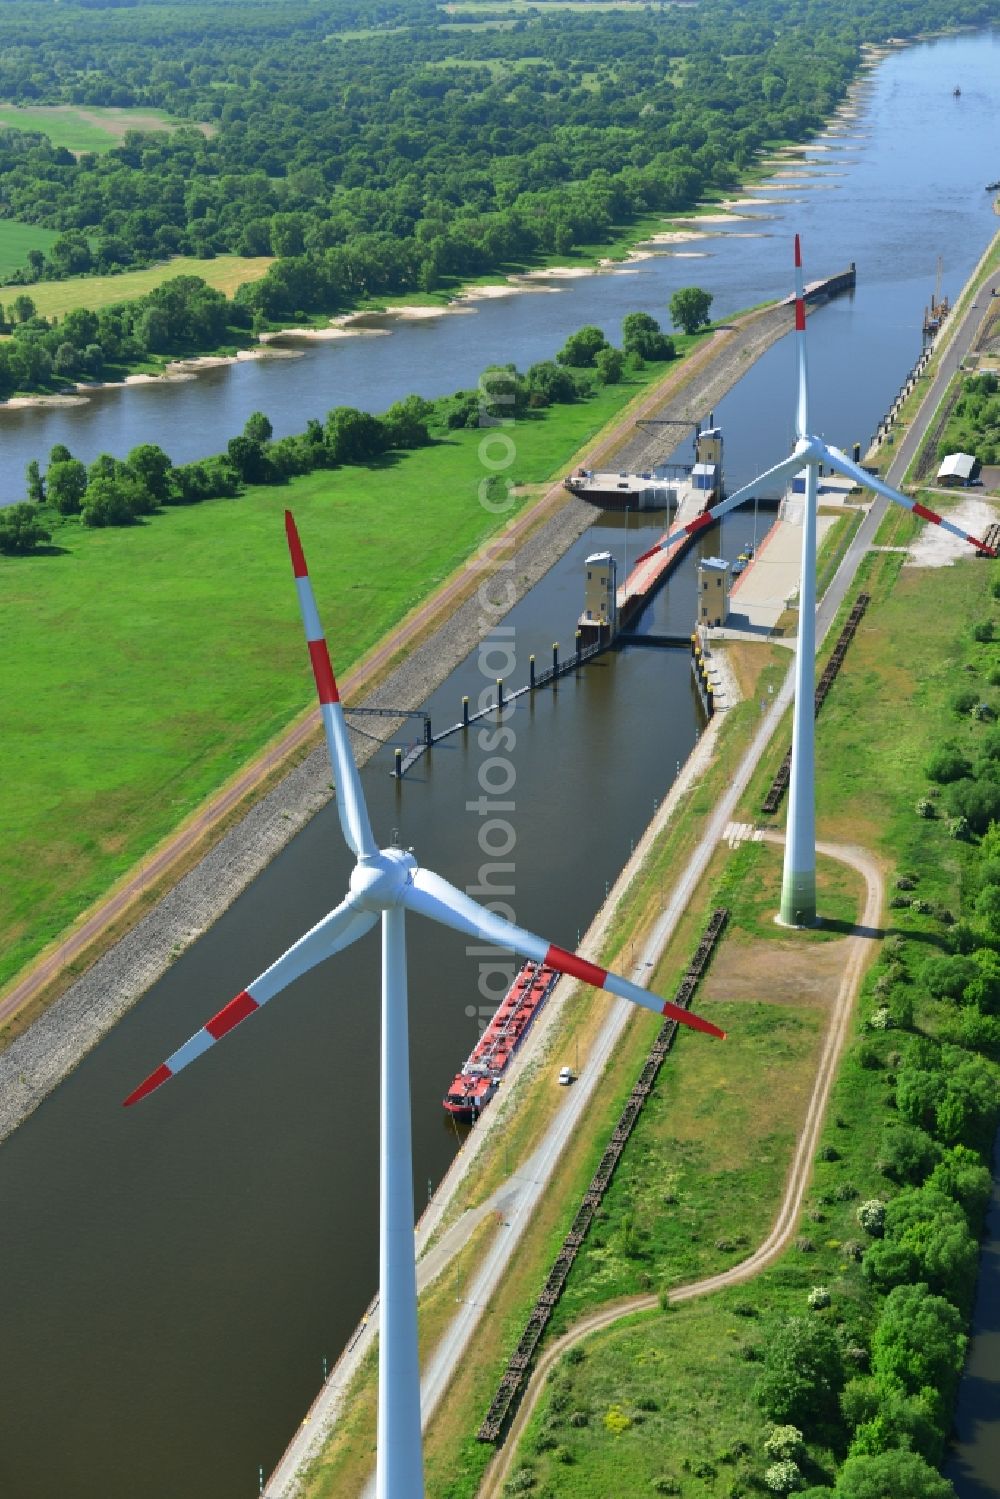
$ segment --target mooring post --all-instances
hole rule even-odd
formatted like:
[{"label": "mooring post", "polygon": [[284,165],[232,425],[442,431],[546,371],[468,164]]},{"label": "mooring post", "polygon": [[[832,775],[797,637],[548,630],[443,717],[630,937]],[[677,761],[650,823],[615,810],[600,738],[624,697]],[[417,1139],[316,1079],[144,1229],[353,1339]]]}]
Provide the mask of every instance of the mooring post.
[{"label": "mooring post", "polygon": [[424,721],[424,740],[426,747],[430,748],[433,742],[432,729],[432,723],[429,714]]},{"label": "mooring post", "polygon": [[575,635],[575,645],[576,665],[579,666],[581,659],[581,653],[582,631],[578,629]]},{"label": "mooring post", "polygon": [[503,687],[503,682],[502,678],[496,678],[497,694],[497,706],[498,712],[502,711],[504,706]]},{"label": "mooring post", "polygon": [[536,684],[536,674],[535,657],[533,653],[529,658],[529,684],[531,689],[534,689]]},{"label": "mooring post", "polygon": [[463,727],[467,728],[469,724],[469,696],[463,696],[462,703],[462,721]]},{"label": "mooring post", "polygon": [[402,763],[403,753],[400,748],[396,748],[394,752],[394,769],[393,774],[397,779],[401,779],[402,773]]},{"label": "mooring post", "polygon": [[553,667],[552,667],[554,675],[558,675],[559,663],[559,649],[558,642],[554,642],[552,648],[552,657]]}]

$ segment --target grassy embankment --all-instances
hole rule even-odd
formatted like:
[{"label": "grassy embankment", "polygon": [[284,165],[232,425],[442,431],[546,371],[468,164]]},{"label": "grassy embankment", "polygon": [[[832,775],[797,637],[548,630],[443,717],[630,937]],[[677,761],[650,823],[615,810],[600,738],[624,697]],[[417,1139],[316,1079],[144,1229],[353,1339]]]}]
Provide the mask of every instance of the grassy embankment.
[{"label": "grassy embankment", "polygon": [[[582,1361],[561,1364],[532,1421],[515,1466],[532,1468],[540,1493],[555,1492],[566,1499],[610,1491],[641,1494],[662,1477],[666,1494],[724,1496],[762,1486],[761,1416],[752,1399],[759,1357],[759,1317],[802,1313],[809,1288],[822,1284],[833,1292],[833,1317],[863,1343],[872,1294],[845,1245],[859,1236],[855,1213],[858,1199],[891,1196],[896,1187],[879,1171],[880,1137],[888,1114],[885,1064],[863,1065],[859,1029],[841,1067],[797,1245],[775,1267],[741,1289],[634,1320],[588,1342]],[[987,565],[970,559],[957,567],[901,573],[899,556],[870,559],[865,582],[876,599],[818,724],[818,810],[820,835],[868,846],[892,869],[909,871],[929,905],[959,911],[968,851],[939,821],[929,825],[914,815],[914,799],[927,785],[922,768],[946,735],[971,749],[984,726],[955,719],[949,708],[957,674],[987,690],[990,647],[972,643],[971,626],[990,612]],[[655,1286],[703,1273],[707,1240],[719,1248],[726,1201],[740,1199],[765,1160],[757,1149],[753,1162],[713,1185],[712,1148],[730,1152],[734,1129],[710,1118],[701,1157],[689,1139],[704,1112],[696,1069],[706,1058],[689,1045],[684,1056],[684,1097],[668,1092],[680,1086],[681,1070],[665,1069],[663,1100],[635,1132],[608,1200],[606,1221],[573,1270],[560,1320],[626,1289],[645,1268]],[[941,921],[907,912],[886,929],[901,932],[914,965],[945,944]],[[752,1114],[777,1091],[768,1063],[743,1097]],[[839,1455],[813,1446],[811,1482],[830,1475]],[[910,518],[890,516],[883,541],[898,544],[914,529]],[[800,1034],[798,1018],[783,1010],[780,1020],[781,1051]],[[940,1021],[934,1004],[918,1004],[916,1024],[933,1035]],[[741,857],[777,871],[774,852],[753,850]],[[628,1425],[616,1434],[605,1421],[614,1406],[625,1412]],[[761,770],[743,811],[751,816],[765,778]],[[662,1195],[677,1199],[661,1235]],[[762,1216],[768,1222],[778,1202],[773,1182]],[[732,1022],[731,1038],[748,1032],[743,1013]],[[568,1422],[572,1410],[587,1412],[586,1426]],[[948,623],[934,633],[923,629],[928,617]],[[880,1044],[880,1054],[899,1044],[890,1032]],[[871,1009],[871,974],[860,1013]],[[665,1116],[668,1128],[656,1139],[656,1122]],[[756,1208],[765,1183],[750,1198]]]},{"label": "grassy embankment", "polygon": [[[469,554],[498,524],[477,502],[480,432],[469,429],[415,453],[390,456],[371,466],[319,472],[282,486],[251,489],[240,499],[166,511],[131,529],[88,531],[73,520],[54,531],[55,555],[0,559],[0,627],[7,645],[0,661],[0,696],[7,706],[5,718],[5,838],[0,856],[0,979],[7,980],[311,702],[281,531],[280,511],[293,505],[317,565],[316,582],[339,672],[348,669]],[[559,475],[582,446],[665,371],[659,365],[583,401],[518,423],[515,479],[532,485]]]}]

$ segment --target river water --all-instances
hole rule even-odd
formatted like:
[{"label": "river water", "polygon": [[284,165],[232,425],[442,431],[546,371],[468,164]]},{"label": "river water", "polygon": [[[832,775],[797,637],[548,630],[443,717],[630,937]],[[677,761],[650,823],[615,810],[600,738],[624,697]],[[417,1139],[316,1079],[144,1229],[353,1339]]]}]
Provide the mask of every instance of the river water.
[{"label": "river water", "polygon": [[[237,1499],[254,1494],[259,1463],[269,1470],[376,1286],[378,943],[374,935],[312,975],[141,1109],[124,1114],[118,1104],[133,1084],[342,895],[350,868],[332,808],[308,827],[0,1151],[3,1382],[0,1404],[0,1490],[22,1499],[92,1491],[107,1499]],[[947,292],[956,294],[996,226],[983,185],[996,175],[997,42],[989,36],[928,43],[888,59],[875,74],[849,133],[812,158],[824,175],[745,212],[766,215],[681,246],[698,260],[668,256],[391,332],[312,348],[300,361],[235,366],[178,386],[109,392],[84,407],[0,415],[8,495],[27,458],[62,440],[84,458],[156,438],[176,460],[219,449],[252,409],[265,409],[280,434],[341,401],[377,409],[413,388],[432,394],[468,383],[493,359],[549,357],[573,328],[594,320],[613,335],[627,310],[661,311],[676,285],[704,284],[723,313],[788,289],[791,228],[802,231],[810,276],[858,262],[858,293],[821,310],[810,325],[816,425],[841,444],[867,437],[919,351],[921,316],[942,254]],[[630,647],[520,704],[512,722],[514,906],[518,920],[569,946],[586,925],[698,733],[699,717],[684,653]],[[479,1033],[480,981],[503,985],[466,956],[462,940],[412,919],[409,924],[415,1172],[418,1205],[447,1168],[457,1140],[441,1117],[440,1095]],[[400,787],[388,777],[388,747],[363,772],[374,826],[383,843],[392,833],[460,887],[481,881],[480,770],[486,753],[474,733],[440,745]],[[658,534],[655,518],[602,517],[512,614],[519,683],[531,651],[546,662],[553,639],[571,640],[586,553],[609,545],[623,561]],[[793,350],[779,343],[720,405],[731,485],[787,450],[792,426]],[[498,673],[477,652],[433,696],[427,708],[443,724]],[[648,623],[685,631],[693,616],[693,576],[688,566],[657,601]],[[732,556],[750,536],[752,517],[737,517],[705,546]],[[998,1451],[995,1419],[961,1457],[968,1474]]]}]

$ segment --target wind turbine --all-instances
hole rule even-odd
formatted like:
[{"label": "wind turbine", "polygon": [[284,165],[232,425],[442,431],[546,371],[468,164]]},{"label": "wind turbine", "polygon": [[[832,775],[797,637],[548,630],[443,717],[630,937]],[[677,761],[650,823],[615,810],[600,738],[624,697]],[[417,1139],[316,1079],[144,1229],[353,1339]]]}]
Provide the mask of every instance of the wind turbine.
[{"label": "wind turbine", "polygon": [[712,1023],[502,919],[435,874],[418,866],[411,852],[398,847],[379,850],[373,836],[358,771],[350,747],[342,707],[295,523],[290,512],[285,513],[286,534],[336,787],[338,809],[345,840],[357,859],[345,899],[163,1063],[124,1102],[129,1107],[152,1093],[304,973],[364,935],[382,917],[382,979],[379,1372],[376,1492],[379,1499],[423,1499],[412,1175],[405,916],[409,911],[516,953],[718,1038],[726,1034]]},{"label": "wind turbine", "polygon": [[786,483],[805,468],[806,480],[802,533],[801,577],[794,691],[792,753],[786,839],[779,921],[790,926],[812,926],[816,919],[815,864],[814,721],[817,493],[819,468],[824,465],[961,538],[989,556],[996,552],[949,520],[895,490],[810,432],[806,348],[806,320],[800,240],[796,233],[794,243],[795,287],[795,322],[798,376],[795,446],[791,455],[660,541],[646,556],[710,525],[727,512],[776,483]]}]

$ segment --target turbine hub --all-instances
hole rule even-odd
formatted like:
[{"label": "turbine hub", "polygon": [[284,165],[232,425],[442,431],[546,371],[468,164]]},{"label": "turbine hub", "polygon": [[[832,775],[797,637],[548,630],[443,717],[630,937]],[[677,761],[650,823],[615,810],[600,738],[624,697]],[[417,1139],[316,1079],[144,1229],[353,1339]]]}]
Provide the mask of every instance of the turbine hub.
[{"label": "turbine hub", "polygon": [[358,862],[350,878],[350,889],[354,905],[364,910],[379,912],[397,905],[417,866],[416,860],[408,850],[392,846]]}]

